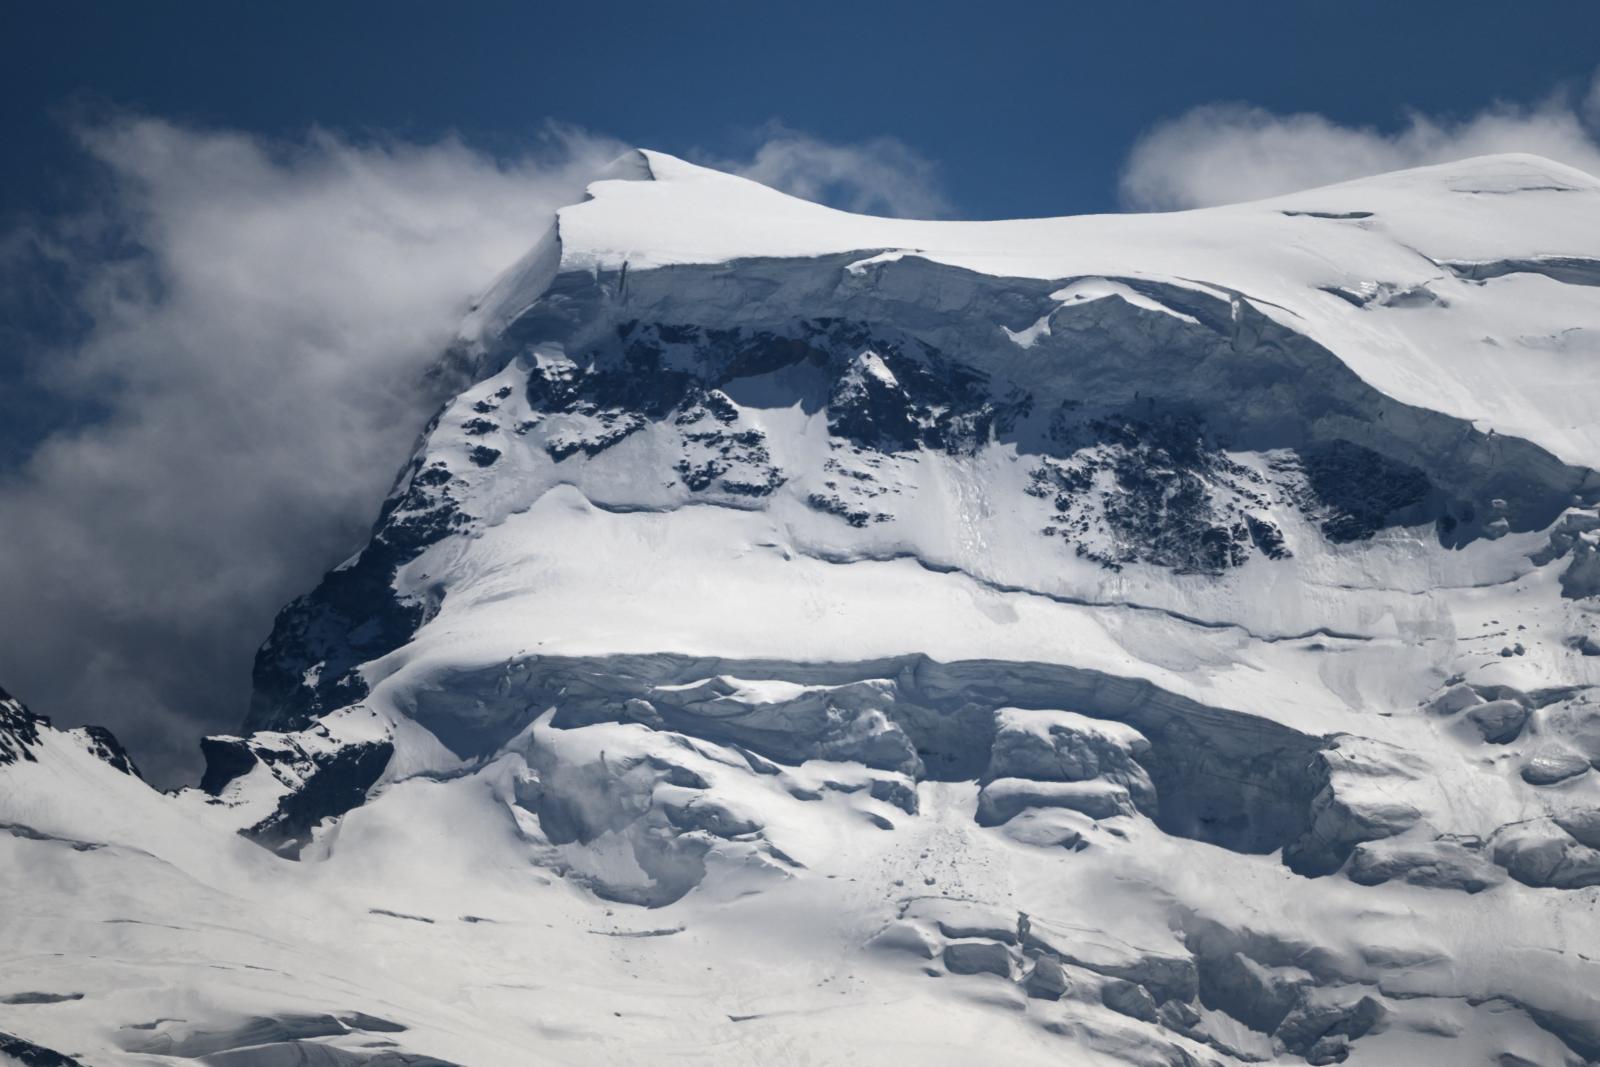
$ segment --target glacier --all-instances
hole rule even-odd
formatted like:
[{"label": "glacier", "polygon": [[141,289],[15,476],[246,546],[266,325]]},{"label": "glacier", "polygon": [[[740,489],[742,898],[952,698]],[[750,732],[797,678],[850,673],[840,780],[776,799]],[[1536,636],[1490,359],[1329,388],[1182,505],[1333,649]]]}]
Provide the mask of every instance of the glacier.
[{"label": "glacier", "polygon": [[926,223],[848,215],[652,151],[615,162],[477,302],[429,377],[440,402],[359,552],[282,610],[256,660],[252,703],[238,735],[205,738],[206,774],[198,787],[158,794],[104,730],[61,730],[0,693],[1,1063],[226,1065],[606,1063],[646,1056],[700,1062],[1206,1064],[1585,1064],[1600,1055],[1600,180],[1534,156],[1492,156],[1376,177],[1256,203],[1168,214]]}]

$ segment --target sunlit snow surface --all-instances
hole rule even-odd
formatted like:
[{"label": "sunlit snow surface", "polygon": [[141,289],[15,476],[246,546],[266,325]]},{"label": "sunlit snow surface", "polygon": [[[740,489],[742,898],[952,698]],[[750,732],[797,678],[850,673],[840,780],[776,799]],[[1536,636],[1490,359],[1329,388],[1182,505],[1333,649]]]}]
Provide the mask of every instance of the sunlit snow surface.
[{"label": "sunlit snow surface", "polygon": [[624,158],[475,308],[440,372],[463,380],[404,470],[370,547],[282,617],[259,667],[253,737],[210,741],[207,788],[157,795],[79,732],[57,731],[0,701],[0,1023],[0,1063],[54,1051],[87,1064],[599,1063],[1580,1064],[1600,1056],[1600,481],[1600,182],[1535,157],[1494,156],[1204,212],[982,223],[922,223],[848,216],[651,152]]}]

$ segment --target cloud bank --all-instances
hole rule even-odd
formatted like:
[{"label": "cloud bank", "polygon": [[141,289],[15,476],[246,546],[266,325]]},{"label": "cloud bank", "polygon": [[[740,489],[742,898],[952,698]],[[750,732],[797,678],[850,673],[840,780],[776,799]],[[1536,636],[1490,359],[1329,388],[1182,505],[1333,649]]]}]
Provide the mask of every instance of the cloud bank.
[{"label": "cloud bank", "polygon": [[1600,80],[1598,76],[1585,92],[1561,91],[1532,106],[1500,103],[1467,118],[1452,120],[1411,111],[1394,131],[1342,125],[1315,113],[1283,115],[1243,104],[1209,104],[1157,125],[1135,144],[1121,176],[1120,195],[1125,206],[1134,210],[1171,210],[1258,199],[1393,170],[1501,152],[1533,152],[1600,176]]},{"label": "cloud bank", "polygon": [[[95,209],[0,236],[0,284],[51,307],[52,337],[4,335],[13,381],[0,417],[32,409],[67,413],[0,483],[0,677],[7,688],[62,723],[102,722],[121,736],[154,779],[167,785],[197,772],[200,734],[237,729],[247,703],[251,660],[277,609],[360,545],[387,487],[429,414],[422,374],[447,344],[470,298],[528,249],[560,205],[578,200],[586,180],[625,147],[605,137],[554,127],[526,158],[497,161],[461,143],[359,143],[322,131],[285,145],[235,133],[188,129],[159,119],[120,117],[79,131],[83,147],[101,169]],[[924,165],[892,142],[837,147],[776,127],[775,135],[731,168],[802,195],[891,211],[925,212],[943,202],[915,177]]]}]

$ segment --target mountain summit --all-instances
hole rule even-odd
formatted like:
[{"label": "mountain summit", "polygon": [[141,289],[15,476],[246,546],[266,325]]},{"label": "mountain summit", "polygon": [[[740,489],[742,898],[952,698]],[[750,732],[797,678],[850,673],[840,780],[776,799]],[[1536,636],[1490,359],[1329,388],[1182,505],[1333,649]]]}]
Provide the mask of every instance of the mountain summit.
[{"label": "mountain summit", "polygon": [[990,222],[922,222],[850,216],[652,151],[625,155],[477,302],[435,375],[452,392],[402,469],[364,548],[281,612],[256,661],[254,700],[240,736],[208,738],[202,786],[168,797],[144,787],[109,738],[61,734],[13,703],[0,724],[0,836],[12,942],[40,950],[0,998],[0,1028],[45,1063],[580,1064],[665,1055],[710,1062],[1426,1063],[1570,1065],[1600,1060],[1600,773],[1600,181],[1533,156],[1488,156],[1203,212]]}]

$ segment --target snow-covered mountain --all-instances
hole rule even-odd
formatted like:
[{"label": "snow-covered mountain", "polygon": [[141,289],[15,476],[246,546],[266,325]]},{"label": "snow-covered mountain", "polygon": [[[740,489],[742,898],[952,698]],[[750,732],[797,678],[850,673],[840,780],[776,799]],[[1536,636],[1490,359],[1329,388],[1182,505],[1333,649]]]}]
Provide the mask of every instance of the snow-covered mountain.
[{"label": "snow-covered mountain", "polygon": [[0,704],[1,1063],[328,1064],[711,1062],[1578,1064],[1600,1060],[1600,180],[1531,156],[1496,156],[1367,179],[1260,203],[1164,215],[933,224],[850,216],[654,152],[621,159],[476,306],[435,373],[446,402],[404,467],[364,549],[283,611],[259,656],[245,736],[208,738],[202,787],[167,796],[147,788],[107,734],[57,731],[13,701]]}]

